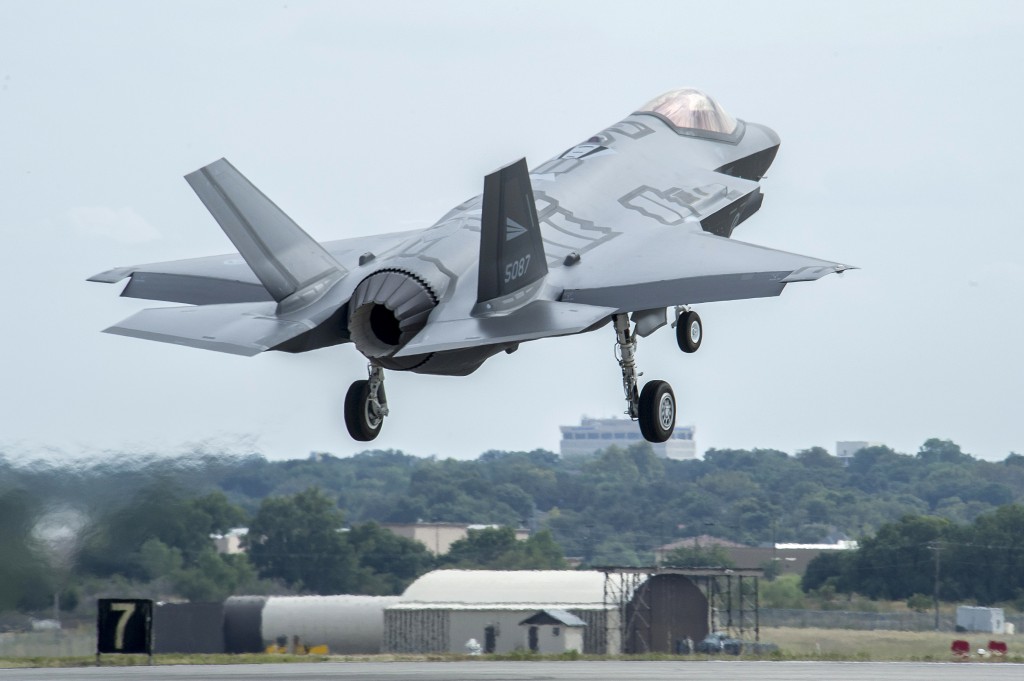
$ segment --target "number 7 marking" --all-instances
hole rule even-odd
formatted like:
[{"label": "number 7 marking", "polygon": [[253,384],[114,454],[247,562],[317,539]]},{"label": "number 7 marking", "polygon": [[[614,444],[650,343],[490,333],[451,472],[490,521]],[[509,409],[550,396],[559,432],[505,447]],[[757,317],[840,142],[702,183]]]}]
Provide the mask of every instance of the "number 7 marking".
[{"label": "number 7 marking", "polygon": [[115,634],[114,649],[121,650],[124,646],[124,634],[127,623],[136,609],[136,603],[112,603],[110,606],[111,611],[121,612],[115,630]]}]

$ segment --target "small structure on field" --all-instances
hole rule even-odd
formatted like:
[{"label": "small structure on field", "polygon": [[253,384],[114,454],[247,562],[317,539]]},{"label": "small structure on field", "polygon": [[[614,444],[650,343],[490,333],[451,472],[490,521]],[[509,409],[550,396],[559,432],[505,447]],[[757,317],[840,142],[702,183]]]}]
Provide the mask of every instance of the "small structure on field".
[{"label": "small structure on field", "polygon": [[956,626],[958,631],[966,631],[1005,634],[1005,617],[1003,608],[966,606],[958,606],[956,614]]},{"label": "small structure on field", "polygon": [[525,642],[528,649],[542,654],[561,653],[574,651],[582,654],[584,645],[584,629],[587,623],[570,613],[561,610],[554,609],[539,611],[519,624],[525,631]]}]

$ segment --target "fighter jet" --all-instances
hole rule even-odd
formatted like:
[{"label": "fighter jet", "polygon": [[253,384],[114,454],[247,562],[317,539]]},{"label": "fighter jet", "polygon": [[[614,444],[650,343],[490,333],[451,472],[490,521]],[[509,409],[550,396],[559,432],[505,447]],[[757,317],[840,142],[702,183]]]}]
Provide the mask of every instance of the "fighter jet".
[{"label": "fighter jet", "polygon": [[368,378],[352,382],[345,399],[345,424],[354,440],[373,441],[390,411],[384,387],[385,370],[468,376],[494,355],[514,352],[522,342],[597,330],[612,325],[628,415],[637,421],[646,440],[663,443],[673,433],[678,403],[668,382],[650,379],[641,389],[636,361],[637,341],[672,321],[680,350],[690,354],[700,347],[704,330],[694,304],[779,295],[788,283],[815,280],[849,266],[731,240],[734,229],[762,207],[761,180],[775,158],[781,138],[766,126],[733,118],[711,97],[695,89],[678,89],[655,98],[630,115],[531,170],[522,158],[485,176],[482,194],[461,203],[427,229],[318,243],[223,158],[185,177],[239,252],[234,254],[116,268],[89,279],[110,284],[129,278],[121,296],[187,304],[183,306],[146,309],[105,330],[110,333],[248,356],[271,350],[298,353],[349,342],[368,360]]}]

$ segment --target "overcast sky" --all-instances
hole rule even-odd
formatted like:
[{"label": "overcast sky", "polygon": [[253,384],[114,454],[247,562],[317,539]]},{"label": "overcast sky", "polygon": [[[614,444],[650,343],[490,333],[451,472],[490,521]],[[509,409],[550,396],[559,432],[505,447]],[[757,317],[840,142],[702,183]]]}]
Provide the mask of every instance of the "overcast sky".
[{"label": "overcast sky", "polygon": [[[859,266],[861,270],[789,287],[780,298],[700,305],[706,340],[696,355],[682,355],[667,328],[640,342],[639,364],[646,377],[670,380],[680,403],[679,423],[695,425],[698,449],[769,447],[790,451],[851,439],[880,441],[910,453],[929,437],[950,438],[978,457],[997,459],[1023,449],[1024,235],[1019,199],[1024,185],[1024,3],[514,2],[0,2],[0,226],[4,301],[0,353],[0,452],[72,457],[109,450],[180,451],[200,442],[263,453],[271,458],[302,457],[314,450],[345,456],[367,448],[348,439],[341,408],[348,383],[365,375],[365,362],[351,344],[300,355],[269,353],[251,359],[99,333],[101,329],[156,303],[118,298],[120,287],[85,282],[86,277],[111,267],[229,252],[233,248],[181,176],[224,155],[316,238],[324,240],[429,226],[452,206],[481,191],[483,174],[524,155],[534,166],[619,120],[662,91],[689,85],[708,91],[734,116],[772,126],[784,141],[764,186],[764,208],[734,234],[738,239]],[[610,327],[593,334],[527,343],[516,354],[496,356],[468,379],[388,373],[390,415],[374,447],[470,458],[488,449],[558,449],[559,425],[621,413],[625,406]]]}]

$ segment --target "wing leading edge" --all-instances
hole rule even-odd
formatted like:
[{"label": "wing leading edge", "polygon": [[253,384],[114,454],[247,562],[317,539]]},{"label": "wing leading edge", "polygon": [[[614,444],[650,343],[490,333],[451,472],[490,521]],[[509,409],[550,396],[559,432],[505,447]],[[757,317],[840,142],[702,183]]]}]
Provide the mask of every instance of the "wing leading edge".
[{"label": "wing leading edge", "polygon": [[[648,243],[635,243],[624,251],[621,247],[614,253],[593,252],[586,269],[582,267],[566,282],[560,301],[611,307],[623,312],[709,302],[778,296],[788,283],[816,280],[826,275],[856,268],[842,264],[772,249],[692,230],[665,230]],[[650,247],[650,243],[658,244],[656,251]]]}]

